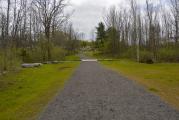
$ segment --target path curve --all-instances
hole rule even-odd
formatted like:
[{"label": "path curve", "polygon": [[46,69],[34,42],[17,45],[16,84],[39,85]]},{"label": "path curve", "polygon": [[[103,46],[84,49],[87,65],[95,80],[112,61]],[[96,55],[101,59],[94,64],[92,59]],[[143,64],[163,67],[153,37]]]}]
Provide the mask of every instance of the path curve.
[{"label": "path curve", "polygon": [[110,70],[108,70],[103,67],[97,62],[82,62],[79,67],[75,72],[72,77],[66,85],[63,91],[57,95],[55,99],[49,103],[48,107],[45,110],[40,116],[39,120],[179,120],[179,111],[175,110],[164,102],[158,97],[148,92],[142,87],[133,81],[128,79],[121,76],[117,73]]}]

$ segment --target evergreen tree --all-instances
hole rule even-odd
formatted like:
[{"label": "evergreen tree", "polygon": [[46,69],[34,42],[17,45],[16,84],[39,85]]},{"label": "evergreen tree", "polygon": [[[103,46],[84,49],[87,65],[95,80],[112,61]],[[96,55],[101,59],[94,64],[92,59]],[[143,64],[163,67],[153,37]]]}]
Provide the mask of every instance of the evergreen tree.
[{"label": "evergreen tree", "polygon": [[104,41],[106,36],[105,29],[105,24],[104,26],[103,22],[101,22],[97,25],[99,26],[97,28],[96,26],[97,32],[96,44],[97,48],[105,47],[104,46]]}]

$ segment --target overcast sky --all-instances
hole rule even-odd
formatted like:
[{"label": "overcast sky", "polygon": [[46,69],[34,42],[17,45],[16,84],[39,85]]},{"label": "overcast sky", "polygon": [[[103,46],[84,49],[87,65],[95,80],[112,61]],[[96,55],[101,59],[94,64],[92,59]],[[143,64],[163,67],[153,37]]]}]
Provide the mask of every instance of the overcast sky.
[{"label": "overcast sky", "polygon": [[[74,28],[80,32],[86,33],[85,34],[85,39],[91,39],[91,34],[92,32],[100,21],[102,21],[104,14],[106,9],[113,5],[117,6],[121,6],[126,7],[127,3],[123,1],[128,1],[126,0],[70,0],[71,5],[71,9],[75,10],[74,11],[74,12],[70,19],[74,26]],[[138,1],[141,5],[144,4],[145,4],[145,0],[138,0]],[[158,0],[152,0],[155,2]],[[165,1],[163,0],[162,0],[160,1]]]}]

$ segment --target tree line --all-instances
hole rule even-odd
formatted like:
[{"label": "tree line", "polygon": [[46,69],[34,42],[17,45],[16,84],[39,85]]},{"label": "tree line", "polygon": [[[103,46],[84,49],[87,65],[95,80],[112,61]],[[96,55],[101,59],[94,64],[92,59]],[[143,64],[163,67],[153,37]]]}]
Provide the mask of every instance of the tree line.
[{"label": "tree line", "polygon": [[102,23],[101,21],[97,27],[96,26],[97,36],[95,46],[102,54],[106,54],[111,55],[117,57],[121,57],[134,59],[140,62],[158,62],[162,61],[169,62],[178,62],[179,60],[179,4],[179,0],[168,0],[166,4],[162,3],[156,4],[150,0],[146,0],[144,5],[140,5],[137,0],[129,0],[128,5],[130,7],[122,8],[124,7],[117,8],[113,6],[107,12]]},{"label": "tree line", "polygon": [[68,22],[71,15],[70,13],[66,13],[65,11],[69,4],[67,0],[0,0],[0,72],[7,71],[5,70],[15,69],[18,64],[24,62],[41,62],[53,60],[59,60],[63,58],[67,54],[75,52],[79,46],[81,34],[75,31],[73,27],[72,23]]}]

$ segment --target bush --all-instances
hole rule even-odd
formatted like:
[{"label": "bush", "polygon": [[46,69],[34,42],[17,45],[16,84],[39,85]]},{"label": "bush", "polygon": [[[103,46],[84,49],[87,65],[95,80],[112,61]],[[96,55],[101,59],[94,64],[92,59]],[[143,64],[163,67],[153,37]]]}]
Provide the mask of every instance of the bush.
[{"label": "bush", "polygon": [[0,72],[2,73],[3,71],[7,71],[14,70],[18,67],[19,67],[21,61],[20,58],[17,53],[19,52],[14,48],[9,48],[5,49],[2,50],[1,48],[0,52],[1,50],[0,55]]},{"label": "bush", "polygon": [[[36,48],[31,49],[21,50],[21,55],[24,63],[30,63],[41,62],[39,63],[43,62],[48,61],[47,56],[47,52],[43,49],[41,49],[41,48],[37,46]],[[59,47],[52,46],[51,49],[51,59],[52,61],[56,60],[60,60],[64,59],[64,57],[66,53],[67,52],[63,49]]]},{"label": "bush", "polygon": [[163,61],[166,62],[179,62],[179,53],[177,49],[179,48],[161,48],[158,52],[159,56],[159,60],[163,62]]},{"label": "bush", "polygon": [[147,59],[146,62],[148,64],[154,64],[154,60],[150,59]]},{"label": "bush", "polygon": [[67,51],[59,47],[54,46],[52,49],[51,53],[52,55],[52,60],[63,60],[64,59],[67,52],[65,52]]},{"label": "bush", "polygon": [[142,63],[153,64],[154,62],[153,58],[152,57],[152,53],[148,51],[140,51],[140,62]]},{"label": "bush", "polygon": [[122,53],[120,56],[122,58],[136,59],[136,54],[134,53],[134,49],[136,51],[133,47],[129,47],[131,48],[128,48],[123,52]]},{"label": "bush", "polygon": [[22,58],[24,63],[29,63],[38,62],[42,62],[43,60],[43,54],[42,54],[40,49],[38,48],[35,48],[31,49],[24,49],[26,50],[22,49],[20,54]]}]

